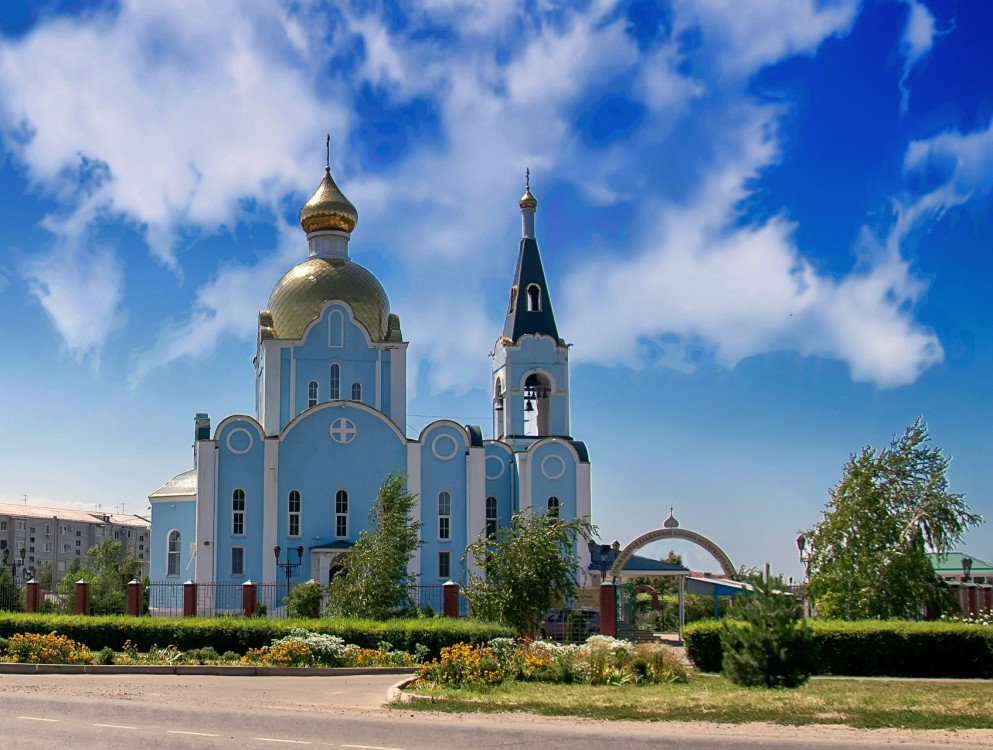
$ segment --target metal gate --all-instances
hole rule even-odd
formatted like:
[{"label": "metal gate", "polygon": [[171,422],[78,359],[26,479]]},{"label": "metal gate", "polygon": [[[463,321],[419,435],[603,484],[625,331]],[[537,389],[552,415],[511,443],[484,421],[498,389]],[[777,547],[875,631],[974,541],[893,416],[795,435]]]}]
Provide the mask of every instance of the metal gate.
[{"label": "metal gate", "polygon": [[617,611],[616,620],[616,638],[624,640],[634,640],[636,625],[636,602],[635,585],[629,582],[615,584],[615,598]]}]

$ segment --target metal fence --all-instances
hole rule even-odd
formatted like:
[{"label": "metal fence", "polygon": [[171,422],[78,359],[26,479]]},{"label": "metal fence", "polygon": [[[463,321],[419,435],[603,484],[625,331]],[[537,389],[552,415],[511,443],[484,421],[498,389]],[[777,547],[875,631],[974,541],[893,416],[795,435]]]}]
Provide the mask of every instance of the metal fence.
[{"label": "metal fence", "polygon": [[[224,616],[243,616],[243,585],[229,582],[197,582],[197,616],[205,617]],[[147,587],[148,611],[151,616],[174,617],[183,617],[184,609],[185,584],[177,582],[150,582]],[[256,592],[257,612],[265,612],[266,616],[278,619],[286,618],[287,614],[284,602],[287,591],[287,585],[280,583],[255,584]]]},{"label": "metal fence", "polygon": [[4,583],[0,585],[0,610],[9,611],[23,611],[25,607],[24,589],[13,583]]}]

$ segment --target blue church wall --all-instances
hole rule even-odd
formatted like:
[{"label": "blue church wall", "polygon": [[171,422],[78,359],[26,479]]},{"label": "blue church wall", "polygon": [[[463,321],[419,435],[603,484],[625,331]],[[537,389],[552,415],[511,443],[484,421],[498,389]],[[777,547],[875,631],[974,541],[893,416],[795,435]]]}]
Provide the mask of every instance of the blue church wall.
[{"label": "blue church wall", "polygon": [[485,462],[486,488],[486,497],[497,497],[498,519],[499,526],[508,526],[512,516],[519,508],[517,489],[519,485],[516,463],[513,459],[513,454],[509,446],[501,442],[487,441],[485,445],[486,458]]},{"label": "blue church wall", "polygon": [[[265,441],[261,428],[254,419],[233,417],[223,421],[218,427],[215,434],[218,464],[217,475],[217,512],[213,537],[216,581],[242,583],[245,579],[262,580],[262,561],[260,557],[264,519],[264,461]],[[232,547],[244,548],[244,568],[242,572],[232,571]],[[240,534],[235,526],[235,491],[243,493],[244,512],[240,519]]]},{"label": "blue church wall", "polygon": [[[192,577],[190,546],[195,540],[196,506],[194,499],[190,498],[156,502],[152,504],[152,529],[155,536],[149,566],[149,576],[151,581],[164,581],[169,580],[184,581]],[[179,575],[167,576],[167,560],[168,538],[172,531],[177,531],[181,534]]]},{"label": "blue church wall", "polygon": [[285,385],[291,383],[292,361],[292,351],[288,348],[284,348],[280,350],[280,384],[282,384],[279,395],[280,401],[280,413],[279,421],[280,431],[282,431],[293,417],[293,413],[291,409],[290,389]]},{"label": "blue church wall", "polygon": [[[467,490],[466,455],[469,445],[465,431],[455,423],[446,420],[430,424],[420,433],[419,440],[423,446],[421,453],[421,535],[424,543],[421,549],[421,581],[427,585],[451,579],[460,580],[459,562],[467,542]],[[439,509],[439,497],[442,492],[449,493],[448,539],[443,539]],[[449,551],[450,571],[449,576],[439,576],[439,553]]]},{"label": "blue church wall", "polygon": [[[335,498],[339,489],[348,493],[347,534],[343,539],[354,542],[360,531],[368,526],[368,516],[384,479],[390,473],[404,472],[406,468],[406,440],[385,416],[369,408],[347,402],[337,402],[318,407],[297,418],[282,435],[279,442],[276,541],[285,549],[302,545],[306,550],[336,542]],[[301,493],[301,535],[289,537],[289,493],[294,490]],[[299,581],[312,578],[310,556],[305,553]],[[332,430],[337,437],[348,442],[337,442],[332,436]]]},{"label": "blue church wall", "polygon": [[544,512],[548,506],[548,498],[553,497],[559,498],[559,517],[563,519],[572,519],[576,517],[576,466],[578,461],[575,453],[568,444],[561,441],[548,440],[535,443],[530,450],[532,470],[531,474],[532,506],[536,512]]},{"label": "blue church wall", "polygon": [[[330,400],[330,366],[338,363],[340,373],[338,399],[352,400],[352,389],[354,382],[361,386],[361,402],[375,407],[376,400],[376,369],[380,351],[371,347],[371,342],[365,330],[351,318],[350,308],[340,303],[326,305],[321,317],[309,326],[300,343],[293,346],[293,357],[295,364],[295,416],[309,408],[309,385],[312,381],[318,384],[318,404]],[[330,346],[332,340],[339,345]],[[286,379],[284,387],[291,381]]]}]

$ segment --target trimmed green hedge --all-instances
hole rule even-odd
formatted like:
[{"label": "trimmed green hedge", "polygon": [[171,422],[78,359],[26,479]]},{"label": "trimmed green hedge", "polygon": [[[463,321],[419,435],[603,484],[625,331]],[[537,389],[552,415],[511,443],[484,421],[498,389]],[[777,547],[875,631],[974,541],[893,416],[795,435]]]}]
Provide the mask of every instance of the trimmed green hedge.
[{"label": "trimmed green hedge", "polygon": [[[816,675],[956,678],[993,678],[993,628],[958,623],[893,621],[863,621],[851,622],[810,620],[818,653]],[[700,670],[711,672],[721,672],[722,653],[719,635],[721,623],[711,621],[694,623],[684,628],[682,633],[687,655]]]},{"label": "trimmed green hedge", "polygon": [[7,638],[17,633],[47,633],[55,631],[85,645],[93,652],[108,647],[119,651],[128,639],[142,652],[153,646],[173,645],[182,650],[212,646],[219,654],[230,650],[242,654],[251,648],[259,648],[288,633],[294,627],[340,636],[348,643],[375,649],[381,641],[389,642],[394,648],[412,653],[417,643],[427,647],[431,658],[439,656],[441,648],[458,642],[481,643],[496,637],[513,636],[511,629],[496,624],[446,618],[391,620],[386,622],[333,618],[289,620],[222,618],[167,618],[112,616],[90,616],[1,613],[0,618],[0,637]]}]

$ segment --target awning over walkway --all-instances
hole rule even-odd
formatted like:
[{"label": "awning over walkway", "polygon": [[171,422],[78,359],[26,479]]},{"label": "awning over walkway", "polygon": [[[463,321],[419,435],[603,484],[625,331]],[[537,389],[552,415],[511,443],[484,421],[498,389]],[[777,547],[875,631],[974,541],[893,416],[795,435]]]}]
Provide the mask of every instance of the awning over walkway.
[{"label": "awning over walkway", "polygon": [[685,591],[689,594],[712,596],[736,596],[746,591],[752,591],[751,585],[727,579],[720,579],[692,576],[688,576],[685,580]]}]

